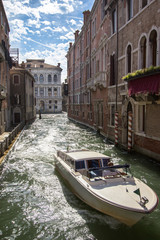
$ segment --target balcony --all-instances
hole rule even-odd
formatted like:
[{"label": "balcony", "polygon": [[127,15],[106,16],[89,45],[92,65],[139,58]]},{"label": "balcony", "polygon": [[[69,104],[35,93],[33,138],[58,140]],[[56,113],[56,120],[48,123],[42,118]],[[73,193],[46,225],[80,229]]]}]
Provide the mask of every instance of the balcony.
[{"label": "balcony", "polygon": [[91,90],[95,91],[97,87],[98,88],[101,89],[106,88],[106,72],[99,72],[97,73],[91,78],[87,81],[87,88],[89,88]]},{"label": "balcony", "polygon": [[128,82],[128,92],[129,96],[140,94],[153,94],[160,95],[160,67],[149,67],[151,68],[139,70],[134,73],[129,74],[123,78],[124,80]]},{"label": "balcony", "polygon": [[154,103],[160,100],[160,67],[151,67],[148,69],[139,70],[134,73],[129,74],[123,78],[127,83],[128,81],[128,95],[133,98],[137,101],[148,101]]}]

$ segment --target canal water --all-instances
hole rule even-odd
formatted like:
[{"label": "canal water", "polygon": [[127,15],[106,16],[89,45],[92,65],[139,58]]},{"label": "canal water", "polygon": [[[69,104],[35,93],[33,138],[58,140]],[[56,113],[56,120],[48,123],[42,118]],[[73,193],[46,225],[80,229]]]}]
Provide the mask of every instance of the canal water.
[{"label": "canal water", "polygon": [[54,164],[54,154],[58,149],[66,150],[68,146],[70,149],[81,148],[87,148],[101,152],[112,157],[115,162],[120,163],[128,163],[131,165],[132,173],[153,188],[160,198],[160,165],[147,158],[134,154],[128,155],[125,151],[117,149],[111,144],[91,130],[68,120],[66,114],[56,115],[42,115],[42,120],[38,119],[24,130],[19,139],[6,160],[0,168],[0,239],[7,240],[71,240],[112,240],[116,239],[120,240],[124,239],[131,240],[156,240],[160,239],[160,205],[154,212],[143,219],[132,227],[128,227],[112,218],[96,211],[88,206],[72,194],[59,174],[56,172]]}]

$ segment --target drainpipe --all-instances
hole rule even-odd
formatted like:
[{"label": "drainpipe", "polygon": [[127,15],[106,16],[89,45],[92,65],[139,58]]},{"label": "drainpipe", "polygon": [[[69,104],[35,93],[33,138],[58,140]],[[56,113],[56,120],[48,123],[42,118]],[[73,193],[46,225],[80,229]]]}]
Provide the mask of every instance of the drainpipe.
[{"label": "drainpipe", "polygon": [[118,0],[117,1],[117,52],[116,67],[116,111],[117,113],[117,108],[118,94],[118,58],[119,54],[118,56],[119,44],[119,40],[118,25],[118,15],[119,17],[118,8]]},{"label": "drainpipe", "polygon": [[26,81],[25,76],[26,78],[26,73],[24,73],[24,124],[26,124]]},{"label": "drainpipe", "polygon": [[73,113],[75,109],[75,104],[74,100],[75,94],[75,44],[74,42],[73,51]]},{"label": "drainpipe", "polygon": [[117,42],[116,40],[117,47],[116,62],[116,104],[115,119],[115,146],[118,146],[118,110],[117,106],[118,98],[118,56],[119,44],[119,40],[118,25],[118,15],[119,17],[118,10],[118,0],[117,1]]}]

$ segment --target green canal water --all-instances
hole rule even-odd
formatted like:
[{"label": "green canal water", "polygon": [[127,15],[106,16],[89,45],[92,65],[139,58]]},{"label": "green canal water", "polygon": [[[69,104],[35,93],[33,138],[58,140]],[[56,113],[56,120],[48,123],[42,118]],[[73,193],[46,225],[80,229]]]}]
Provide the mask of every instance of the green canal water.
[{"label": "green canal water", "polygon": [[132,227],[128,227],[114,219],[99,212],[91,208],[74,196],[66,186],[64,181],[58,174],[55,169],[54,162],[54,154],[58,149],[66,150],[68,146],[72,149],[79,148],[87,148],[101,152],[112,157],[115,163],[129,163],[133,174],[149,185],[157,194],[160,198],[160,165],[148,158],[135,154],[128,155],[125,151],[118,150],[112,144],[107,142],[93,131],[68,120],[66,114],[60,114],[58,115],[43,115],[41,120],[37,119],[34,123],[24,130],[14,147],[5,161],[0,168],[0,239],[7,240],[37,240],[41,239],[48,240],[112,240],[116,239],[121,240],[156,240],[160,239],[160,205],[154,212],[143,219]]}]

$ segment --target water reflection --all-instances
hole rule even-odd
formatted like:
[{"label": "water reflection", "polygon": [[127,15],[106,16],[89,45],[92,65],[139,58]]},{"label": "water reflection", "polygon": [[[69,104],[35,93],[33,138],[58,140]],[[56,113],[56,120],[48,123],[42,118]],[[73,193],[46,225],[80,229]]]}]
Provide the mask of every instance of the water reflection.
[{"label": "water reflection", "polygon": [[13,239],[32,240],[43,239],[60,240],[64,239],[72,240],[74,239],[79,240],[98,239],[96,240],[119,239],[135,239],[156,240],[160,238],[160,232],[159,228],[160,222],[160,210],[159,208],[153,213],[131,228],[124,225],[112,218],[96,211],[85,204],[72,194],[61,177],[56,172],[54,166],[54,153],[60,149],[66,150],[68,146],[71,148],[87,148],[99,151],[113,157],[114,161],[118,162],[131,164],[132,171],[136,177],[140,178],[147,182],[157,193],[160,197],[160,184],[159,165],[142,156],[134,154],[130,155],[123,151],[117,149],[111,144],[91,130],[74,123],[68,120],[66,114],[60,114],[58,115],[43,115],[41,120],[37,119],[32,125],[25,129],[8,158],[0,169],[1,173],[0,198],[0,239]]}]

